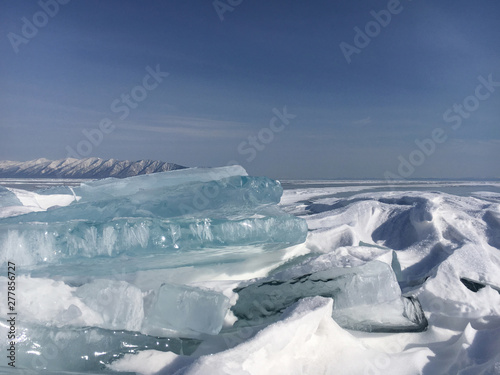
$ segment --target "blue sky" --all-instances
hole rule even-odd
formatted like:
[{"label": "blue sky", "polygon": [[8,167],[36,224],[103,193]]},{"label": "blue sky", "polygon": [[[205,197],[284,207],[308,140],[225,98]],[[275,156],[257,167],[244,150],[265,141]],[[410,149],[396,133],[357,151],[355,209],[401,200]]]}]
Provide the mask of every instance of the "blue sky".
[{"label": "blue sky", "polygon": [[[157,159],[189,166],[219,166],[237,162],[253,174],[281,178],[421,178],[500,177],[500,87],[491,84],[487,88],[478,77],[500,83],[500,51],[498,47],[500,4],[496,0],[464,1],[398,0],[384,1],[280,1],[220,0],[217,7],[229,9],[219,16],[212,1],[68,1],[42,0],[43,7],[36,1],[2,2],[0,16],[1,33],[0,54],[0,160],[57,159],[67,157],[70,149],[80,157],[92,156],[121,159]],[[167,72],[169,77],[147,78],[145,87],[143,81],[150,72],[147,68]],[[358,50],[346,58],[340,46],[343,42]],[[273,118],[286,107],[286,123]],[[359,29],[370,41],[354,39]],[[98,127],[103,120],[108,126],[105,133]],[[465,106],[461,113],[454,104]],[[85,134],[94,135],[93,144]],[[118,111],[124,104],[129,110]],[[442,117],[449,110],[447,121]],[[381,15],[377,22],[373,14]]]}]

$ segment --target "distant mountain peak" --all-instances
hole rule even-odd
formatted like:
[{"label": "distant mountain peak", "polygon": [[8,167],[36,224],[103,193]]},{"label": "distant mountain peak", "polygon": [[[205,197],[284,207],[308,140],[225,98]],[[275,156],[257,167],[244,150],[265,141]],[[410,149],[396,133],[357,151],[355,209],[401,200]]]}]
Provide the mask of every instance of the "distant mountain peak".
[{"label": "distant mountain peak", "polygon": [[151,160],[125,161],[121,161],[114,159],[104,159],[93,157],[92,158],[76,159],[70,158],[55,160],[49,160],[45,158],[41,158],[25,162],[11,161],[0,161],[0,178],[94,178],[92,179],[111,177],[123,178],[137,175],[161,172],[186,168],[177,164]]}]

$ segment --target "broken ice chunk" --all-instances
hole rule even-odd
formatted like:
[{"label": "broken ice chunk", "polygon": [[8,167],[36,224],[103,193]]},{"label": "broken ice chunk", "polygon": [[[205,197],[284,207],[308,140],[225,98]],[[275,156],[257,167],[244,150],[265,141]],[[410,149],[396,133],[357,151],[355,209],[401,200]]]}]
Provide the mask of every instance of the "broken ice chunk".
[{"label": "broken ice chunk", "polygon": [[85,183],[74,189],[76,194],[82,197],[83,200],[98,200],[109,197],[113,197],[128,196],[144,190],[149,190],[160,187],[163,188],[170,188],[181,185],[187,186],[199,182],[215,181],[227,178],[241,176],[247,176],[245,169],[238,165],[215,168],[191,168],[166,172],[134,176],[123,179],[112,178],[108,178]]},{"label": "broken ice chunk", "polygon": [[0,208],[4,207],[15,206],[21,206],[22,204],[20,200],[17,197],[11,190],[6,188],[2,186],[0,186]]},{"label": "broken ice chunk", "polygon": [[[22,375],[24,369],[31,370],[33,374],[53,374],[57,371],[86,372],[94,374],[105,370],[107,365],[126,354],[134,354],[144,350],[155,350],[190,355],[199,345],[199,340],[175,338],[162,338],[131,332],[119,330],[109,330],[97,328],[76,328],[72,327],[54,328],[17,322],[15,343],[16,359],[15,365]],[[0,334],[6,338],[10,323],[1,318],[0,323]],[[0,340],[0,350],[6,353],[10,343],[5,340]]]},{"label": "broken ice chunk", "polygon": [[158,291],[150,308],[147,312],[142,331],[149,334],[162,335],[166,333],[172,334],[174,332],[181,335],[190,336],[196,336],[201,333],[208,334],[217,334],[221,330],[224,318],[229,308],[229,299],[222,294],[217,292],[183,285],[167,284],[163,284]]},{"label": "broken ice chunk", "polygon": [[124,281],[118,281],[99,279],[81,286],[76,290],[75,295],[80,298],[82,302],[102,316],[103,321],[100,325],[100,327],[112,329],[123,329],[133,331],[139,331],[144,316],[142,291],[139,288]]},{"label": "broken ice chunk", "polygon": [[232,308],[233,312],[239,319],[258,323],[272,321],[289,306],[302,298],[315,296],[332,297],[334,301],[333,317],[342,327],[359,330],[386,332],[411,331],[420,331],[426,328],[427,322],[417,299],[408,299],[401,296],[401,292],[394,273],[389,265],[378,261],[374,261],[358,267],[342,268],[333,268],[288,279],[280,279],[279,276],[236,289],[239,296],[237,303]]}]

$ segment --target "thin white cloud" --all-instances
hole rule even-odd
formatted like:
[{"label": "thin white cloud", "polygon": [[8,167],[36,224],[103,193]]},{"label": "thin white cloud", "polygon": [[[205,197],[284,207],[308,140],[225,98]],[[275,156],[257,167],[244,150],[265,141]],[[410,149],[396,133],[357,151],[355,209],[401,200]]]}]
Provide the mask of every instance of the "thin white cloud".
[{"label": "thin white cloud", "polygon": [[149,124],[138,123],[134,124],[126,123],[118,125],[120,129],[151,133],[164,134],[175,136],[184,136],[206,138],[227,138],[244,137],[249,134],[249,125],[244,123],[231,121],[225,121],[194,117],[170,116],[163,116],[160,118],[143,121]]},{"label": "thin white cloud", "polygon": [[371,117],[367,117],[365,118],[353,121],[352,122],[353,125],[367,125],[371,123]]}]

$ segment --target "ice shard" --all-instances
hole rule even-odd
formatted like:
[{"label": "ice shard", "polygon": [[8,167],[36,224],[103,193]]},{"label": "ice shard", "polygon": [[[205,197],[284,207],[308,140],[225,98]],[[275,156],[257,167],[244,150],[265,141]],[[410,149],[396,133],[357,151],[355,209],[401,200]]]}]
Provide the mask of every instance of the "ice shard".
[{"label": "ice shard", "polygon": [[[37,371],[77,371],[93,373],[106,372],[106,365],[126,354],[135,353],[150,349],[161,351],[168,351],[178,354],[191,354],[199,344],[199,340],[180,338],[170,338],[150,336],[123,330],[107,330],[93,327],[75,328],[58,328],[21,324],[16,325],[15,362],[16,370],[20,371],[23,369]],[[0,332],[6,338],[9,323],[4,320],[0,320]],[[8,353],[10,343],[5,340],[0,341],[0,350],[4,353]]]},{"label": "ice shard", "polygon": [[[74,194],[77,201],[70,205],[54,211],[32,213],[17,219],[5,220],[5,223],[18,222],[55,222],[62,221],[68,218],[85,220],[100,221],[112,220],[116,217],[172,218],[187,215],[195,217],[205,217],[208,210],[212,215],[222,215],[228,211],[233,215],[238,211],[243,214],[245,210],[253,209],[266,204],[278,204],[282,193],[282,188],[279,182],[265,177],[233,176],[211,181],[191,181],[181,185],[177,179],[177,185],[172,185],[170,174],[182,174],[184,171],[162,173],[163,180],[157,177],[153,180],[154,184],[148,186],[146,181],[150,175],[132,177],[124,180],[114,179],[106,179],[106,185],[101,181],[91,182],[70,190],[66,194]],[[48,194],[53,188],[43,193]],[[130,191],[126,195],[126,187]],[[163,181],[164,186],[159,184]]]},{"label": "ice shard", "polygon": [[187,336],[196,336],[201,333],[214,335],[219,333],[222,327],[225,316],[229,308],[229,299],[222,294],[217,292],[183,285],[167,284],[163,284],[153,298],[152,307],[148,309],[142,329],[143,332],[164,336],[166,333],[171,335],[173,330]]},{"label": "ice shard", "polygon": [[0,208],[5,207],[14,206],[18,206],[22,205],[21,201],[19,200],[15,194],[8,189],[2,186],[0,186]]},{"label": "ice shard", "polygon": [[96,279],[75,289],[74,296],[77,298],[87,307],[98,314],[101,319],[98,325],[102,328],[113,329],[125,329],[131,331],[140,331],[141,325],[144,318],[143,298],[143,294],[139,288],[124,281]]},{"label": "ice shard", "polygon": [[[164,283],[157,288],[143,291],[135,285],[124,281],[100,279],[94,279],[80,286],[72,286],[67,283],[50,279],[19,276],[16,281],[22,286],[17,292],[17,319],[26,324],[39,325],[67,330],[91,327],[112,330],[122,330],[164,337],[198,337],[203,334],[218,334],[222,327],[226,314],[229,309],[229,299],[219,292],[190,286]],[[9,317],[9,310],[5,307],[0,306],[0,315]],[[0,290],[0,298],[7,301],[7,292]],[[7,283],[7,278],[0,277],[0,283]]]},{"label": "ice shard", "polygon": [[427,321],[418,301],[413,298],[402,297],[396,277],[390,266],[378,261],[372,261],[361,266],[342,268],[332,268],[287,279],[276,277],[253,283],[235,290],[239,297],[237,302],[232,308],[233,313],[240,319],[240,324],[251,322],[255,324],[269,323],[276,319],[286,308],[302,298],[315,296],[332,297],[334,301],[334,307],[332,317],[344,328],[374,332],[398,332],[423,331],[427,325]]}]

